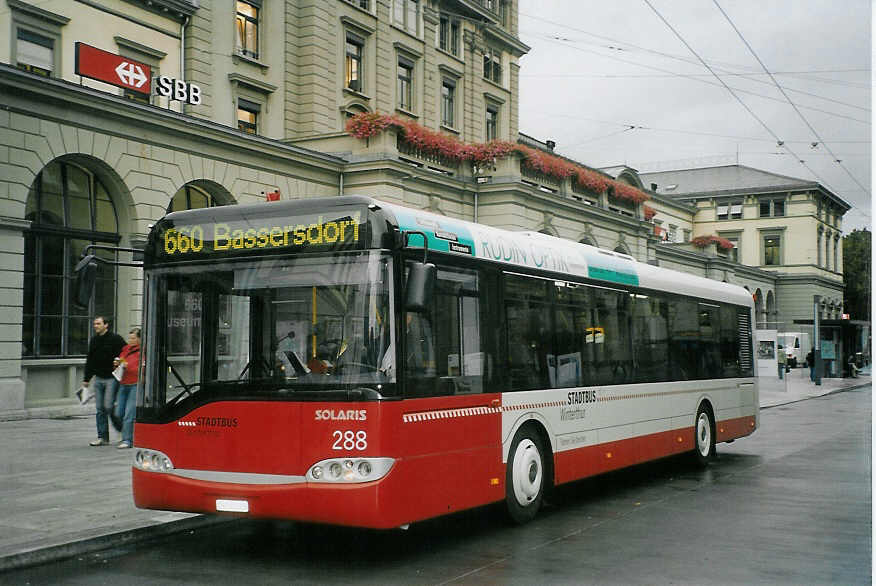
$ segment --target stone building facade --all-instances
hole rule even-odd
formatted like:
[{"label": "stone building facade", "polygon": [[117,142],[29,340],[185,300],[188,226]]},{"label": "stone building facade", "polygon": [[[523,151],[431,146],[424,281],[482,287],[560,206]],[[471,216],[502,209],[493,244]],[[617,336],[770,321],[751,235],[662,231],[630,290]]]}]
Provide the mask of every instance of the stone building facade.
[{"label": "stone building facade", "polygon": [[[841,286],[841,263],[783,274],[768,267],[736,261],[713,246],[697,249],[689,240],[709,230],[726,229],[705,224],[707,198],[680,198],[652,188],[631,168],[594,170],[579,162],[558,158],[615,186],[597,192],[579,185],[574,178],[535,171],[518,152],[477,164],[438,157],[412,146],[395,127],[365,140],[343,132],[350,115],[379,111],[473,144],[499,138],[553,156],[555,144],[519,134],[519,58],[530,49],[517,38],[517,0],[249,0],[202,2],[193,0],[0,0],[0,412],[69,404],[82,374],[92,315],[105,314],[121,334],[142,323],[142,273],[135,267],[102,268],[92,307],[82,311],[72,304],[72,269],[86,244],[141,248],[152,224],[170,210],[264,201],[266,192],[289,198],[360,194],[513,230],[534,230],[628,254],[642,261],[739,284],[772,299],[776,312],[812,279],[828,288]],[[75,74],[75,42],[81,42],[151,67],[153,73],[198,85],[201,101],[195,104],[141,94]],[[829,198],[833,223],[820,220],[832,256],[844,206],[838,198]],[[617,197],[622,184],[650,199],[645,202]],[[812,185],[792,191],[829,195]]]}]

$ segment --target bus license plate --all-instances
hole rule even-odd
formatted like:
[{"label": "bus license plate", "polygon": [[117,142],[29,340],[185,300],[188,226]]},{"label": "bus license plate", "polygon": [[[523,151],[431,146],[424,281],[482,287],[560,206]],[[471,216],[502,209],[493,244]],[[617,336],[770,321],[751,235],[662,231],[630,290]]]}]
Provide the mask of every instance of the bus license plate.
[{"label": "bus license plate", "polygon": [[242,500],[216,499],[216,511],[245,513],[249,512],[249,506],[248,501]]}]

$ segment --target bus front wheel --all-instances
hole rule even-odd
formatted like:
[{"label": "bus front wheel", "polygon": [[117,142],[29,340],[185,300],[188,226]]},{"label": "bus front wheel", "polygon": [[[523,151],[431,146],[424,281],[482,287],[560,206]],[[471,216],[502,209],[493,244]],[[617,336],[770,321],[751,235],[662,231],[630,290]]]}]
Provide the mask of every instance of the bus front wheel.
[{"label": "bus front wheel", "polygon": [[696,463],[700,466],[704,467],[708,464],[710,459],[715,455],[715,426],[709,410],[705,405],[701,405],[697,413],[695,421],[695,443],[694,458]]},{"label": "bus front wheel", "polygon": [[541,506],[545,490],[545,463],[542,444],[538,434],[531,428],[523,427],[516,433],[509,453],[506,470],[506,502],[509,515],[514,522],[521,524],[528,522],[534,518]]}]

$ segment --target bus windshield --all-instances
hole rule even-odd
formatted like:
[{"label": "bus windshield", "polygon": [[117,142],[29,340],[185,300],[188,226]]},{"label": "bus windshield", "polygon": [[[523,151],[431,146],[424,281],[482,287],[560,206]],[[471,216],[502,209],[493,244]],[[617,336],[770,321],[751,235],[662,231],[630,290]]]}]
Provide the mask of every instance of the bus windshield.
[{"label": "bus windshield", "polygon": [[147,275],[147,302],[151,309],[146,338],[146,379],[139,407],[154,415],[199,405],[218,399],[299,399],[315,392],[322,399],[333,393],[339,398],[365,397],[361,394],[380,396],[395,382],[391,296],[391,259],[386,253],[371,252],[277,258],[242,262],[209,263],[154,270]]}]

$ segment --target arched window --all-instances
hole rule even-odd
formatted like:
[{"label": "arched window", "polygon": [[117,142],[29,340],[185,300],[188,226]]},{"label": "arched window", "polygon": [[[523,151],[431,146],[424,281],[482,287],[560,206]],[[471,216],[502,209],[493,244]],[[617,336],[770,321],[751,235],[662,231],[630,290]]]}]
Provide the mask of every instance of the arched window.
[{"label": "arched window", "polygon": [[[91,316],[101,315],[114,322],[116,315],[116,266],[101,263],[98,266],[97,280],[90,308],[78,308],[72,301],[72,272],[87,244],[114,246],[119,243],[118,220],[115,207],[107,189],[94,174],[87,169],[72,162],[56,161],[50,163],[38,174],[28,195],[25,218],[32,223],[25,235],[22,355],[26,357],[46,357],[79,356],[86,354],[91,333]],[[115,252],[97,250],[97,254],[109,260],[115,260]]]},{"label": "arched window", "polygon": [[171,200],[167,209],[167,213],[184,210],[195,209],[219,206],[224,204],[217,201],[216,198],[203,188],[193,184],[187,184],[177,191]]}]

